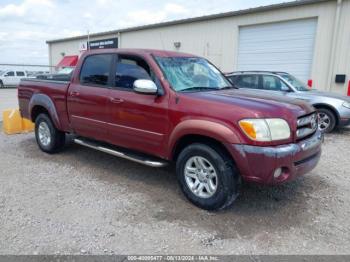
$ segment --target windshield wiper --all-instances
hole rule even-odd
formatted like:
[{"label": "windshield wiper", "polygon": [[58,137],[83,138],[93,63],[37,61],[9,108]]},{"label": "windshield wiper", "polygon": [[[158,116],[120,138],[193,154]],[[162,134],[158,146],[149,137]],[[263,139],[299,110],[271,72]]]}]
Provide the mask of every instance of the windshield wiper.
[{"label": "windshield wiper", "polygon": [[208,87],[201,87],[197,86],[199,87],[192,87],[181,90],[178,91],[180,92],[184,92],[193,91],[197,91],[212,90],[219,90],[218,88]]},{"label": "windshield wiper", "polygon": [[221,90],[233,89],[237,89],[239,88],[233,85],[231,86],[226,86],[222,88],[218,89]]}]

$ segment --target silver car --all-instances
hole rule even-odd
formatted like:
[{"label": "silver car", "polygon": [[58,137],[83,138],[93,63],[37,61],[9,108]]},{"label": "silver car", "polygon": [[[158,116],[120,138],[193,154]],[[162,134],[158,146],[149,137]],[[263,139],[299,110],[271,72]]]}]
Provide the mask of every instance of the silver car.
[{"label": "silver car", "polygon": [[244,71],[242,72],[235,72],[226,74],[227,78],[232,82],[235,87],[247,89],[252,89],[246,92],[273,92],[282,95],[293,97],[307,101],[313,105],[318,111],[319,123],[319,129],[325,133],[331,132],[336,127],[350,125],[350,97],[328,92],[323,92],[308,88],[304,83],[288,73],[282,72],[249,71]]}]

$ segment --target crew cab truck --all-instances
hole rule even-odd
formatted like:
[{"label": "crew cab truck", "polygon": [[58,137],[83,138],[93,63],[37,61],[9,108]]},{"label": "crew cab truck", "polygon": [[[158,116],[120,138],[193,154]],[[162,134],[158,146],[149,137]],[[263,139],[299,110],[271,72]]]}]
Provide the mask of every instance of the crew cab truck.
[{"label": "crew cab truck", "polygon": [[0,88],[4,88],[8,86],[17,86],[22,78],[28,77],[27,72],[22,70],[7,70],[0,72]]},{"label": "crew cab truck", "polygon": [[35,134],[38,145],[41,150],[48,153],[58,152],[65,144],[65,135],[69,133],[74,135],[76,143],[120,157],[153,167],[161,167],[171,162],[175,162],[178,181],[183,192],[190,201],[203,209],[214,210],[229,206],[237,197],[242,179],[246,181],[272,185],[284,183],[308,172],[314,168],[320,159],[321,152],[322,136],[317,127],[317,118],[315,110],[312,106],[300,100],[271,95],[255,94],[248,95],[232,86],[219,70],[206,59],[192,55],[168,51],[123,49],[105,49],[85,52],[80,59],[70,81],[56,81],[33,79],[22,80],[18,88],[19,105],[22,116],[35,122]]}]

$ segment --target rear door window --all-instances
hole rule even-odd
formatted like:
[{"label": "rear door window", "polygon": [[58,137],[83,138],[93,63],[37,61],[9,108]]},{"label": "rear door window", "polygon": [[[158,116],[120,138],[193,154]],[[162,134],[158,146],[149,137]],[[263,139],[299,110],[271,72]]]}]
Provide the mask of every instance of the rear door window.
[{"label": "rear door window", "polygon": [[19,76],[25,76],[25,73],[22,71],[16,71],[16,75]]},{"label": "rear door window", "polygon": [[99,54],[88,56],[85,60],[80,73],[80,83],[84,85],[102,86],[108,86],[113,55],[111,54]]},{"label": "rear door window", "polygon": [[259,87],[259,79],[258,75],[241,75],[237,77],[236,78],[234,83],[236,87],[241,88],[258,89]]}]

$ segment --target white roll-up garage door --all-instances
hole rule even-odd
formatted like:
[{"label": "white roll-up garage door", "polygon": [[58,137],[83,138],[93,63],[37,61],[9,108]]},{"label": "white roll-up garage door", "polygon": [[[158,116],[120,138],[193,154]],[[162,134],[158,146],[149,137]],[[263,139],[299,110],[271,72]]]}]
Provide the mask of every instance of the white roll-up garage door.
[{"label": "white roll-up garage door", "polygon": [[305,19],[300,20],[240,27],[237,70],[254,70],[283,71],[288,72],[296,76],[302,80],[307,81],[310,77],[314,50],[314,46],[317,23],[317,19]]}]

